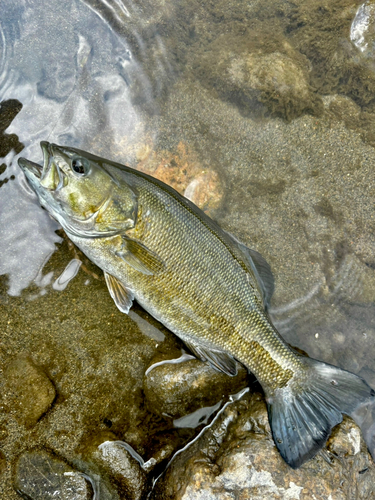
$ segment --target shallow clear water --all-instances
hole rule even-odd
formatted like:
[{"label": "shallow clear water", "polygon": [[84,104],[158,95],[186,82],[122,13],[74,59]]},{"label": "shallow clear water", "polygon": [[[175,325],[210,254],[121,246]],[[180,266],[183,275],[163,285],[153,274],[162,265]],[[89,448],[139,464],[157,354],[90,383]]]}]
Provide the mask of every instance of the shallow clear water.
[{"label": "shallow clear water", "polygon": [[[0,210],[0,258],[2,325],[0,332],[0,362],[3,371],[18,354],[25,353],[45,369],[58,391],[74,393],[76,357],[80,357],[79,377],[94,380],[93,394],[81,383],[87,398],[98,393],[109,369],[113,337],[128,358],[142,353],[145,362],[132,373],[135,379],[144,373],[167,334],[167,354],[180,345],[140,310],[124,320],[108,297],[99,271],[65,242],[55,222],[41,209],[17,165],[18,154],[41,163],[40,140],[74,146],[152,173],[187,195],[227,229],[267,258],[275,274],[276,288],[271,311],[275,323],[286,340],[315,357],[361,374],[375,388],[374,340],[375,336],[374,175],[375,72],[374,39],[375,13],[372,4],[339,0],[329,3],[311,1],[299,6],[282,0],[210,3],[174,1],[128,3],[119,1],[19,1],[1,3],[0,122],[1,127]],[[73,460],[76,441],[65,447],[46,431],[41,442]],[[132,412],[123,416],[113,400],[107,409],[118,431]],[[133,427],[124,437],[147,455],[147,446]],[[22,434],[20,430],[7,429],[7,456],[13,457],[14,443]],[[116,363],[111,381],[115,385],[122,382]],[[79,428],[86,430],[84,412],[79,413]],[[92,408],[90,416],[94,421],[99,409]],[[145,342],[139,330],[150,332]],[[141,388],[134,401],[142,401]],[[138,421],[148,420],[144,411]]]}]

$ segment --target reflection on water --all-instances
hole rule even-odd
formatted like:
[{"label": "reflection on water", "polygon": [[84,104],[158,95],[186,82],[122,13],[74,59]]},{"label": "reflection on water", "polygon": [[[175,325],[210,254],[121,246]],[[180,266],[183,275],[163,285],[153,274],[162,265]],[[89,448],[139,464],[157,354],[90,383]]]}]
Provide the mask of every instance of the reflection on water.
[{"label": "reflection on water", "polygon": [[209,422],[209,418],[221,407],[221,400],[216,405],[209,407],[201,408],[190,414],[175,420],[174,421],[174,427],[191,428],[195,428],[202,424],[206,424]]},{"label": "reflection on water", "polygon": [[[350,38],[357,48],[358,47],[363,53],[369,49],[369,57],[371,57],[372,48],[368,46],[372,44],[372,34],[375,14],[374,5],[370,3],[365,3],[360,5],[357,11],[350,28]],[[367,42],[367,38],[369,39]]]},{"label": "reflection on water", "polygon": [[[10,461],[19,453],[15,442],[27,435],[27,448],[43,443],[68,460],[77,461],[77,450],[89,433],[129,442],[139,455],[157,460],[160,467],[192,436],[155,417],[142,392],[142,379],[146,369],[180,355],[181,344],[140,310],[124,318],[112,304],[98,270],[70,248],[47,213],[39,207],[16,163],[19,154],[40,163],[40,139],[77,147],[147,171],[178,188],[244,242],[262,253],[270,263],[277,282],[271,312],[276,325],[288,341],[312,356],[357,372],[375,386],[374,340],[375,336],[375,220],[373,204],[375,193],[374,153],[375,137],[374,11],[372,2],[354,4],[341,0],[332,5],[310,0],[298,6],[282,0],[239,2],[123,2],[119,0],[19,1],[1,2],[0,119],[0,302],[2,308],[0,336],[0,364],[3,371],[20,353],[30,355],[34,364],[42,368],[54,384],[59,395],[51,411],[55,417],[44,416],[38,424],[38,437],[34,442],[13,417],[0,415],[0,437]],[[91,477],[90,451],[80,451],[80,469]],[[75,437],[66,432],[68,421],[75,433]],[[168,436],[157,442],[159,430]]]},{"label": "reflection on water", "polygon": [[[115,156],[123,153],[125,148],[112,145],[136,143],[143,134],[145,126],[131,102],[134,95],[151,106],[150,98],[155,94],[151,82],[134,56],[126,38],[117,36],[102,19],[101,9],[89,8],[80,2],[25,4],[21,1],[18,6],[9,7],[3,6],[7,14],[2,27],[3,49],[5,56],[3,60],[1,100],[18,99],[23,109],[7,127],[7,135],[16,134],[25,146],[24,154],[36,159],[40,158],[39,141],[48,137],[51,141],[85,147],[100,152],[110,152]],[[54,249],[53,241],[59,241],[54,234],[56,225],[47,221],[48,217],[35,206],[34,196],[19,195],[13,192],[19,186],[2,191],[2,212],[13,218],[12,225],[8,219],[0,221],[9,235],[6,240],[2,239],[0,250],[3,255],[7,251],[12,253],[13,259],[7,257],[2,260],[1,273],[10,276],[10,294],[17,294],[31,282]],[[7,175],[15,175],[18,183],[25,185],[13,157],[6,157]],[[27,239],[21,236],[25,230],[17,225],[27,223],[21,213],[31,212],[27,220],[32,226],[27,230],[36,240],[26,243]],[[119,3],[104,10],[109,16],[122,20],[116,13],[120,7]],[[23,246],[34,249],[36,241],[40,242],[38,252],[32,251],[25,252]],[[20,204],[17,217],[14,210],[15,202]],[[22,268],[26,261],[28,270],[22,272]]]},{"label": "reflection on water", "polygon": [[40,210],[35,201],[35,197],[30,193],[30,189],[26,184],[25,179],[21,179],[16,165],[13,161],[14,153],[10,153],[3,159],[10,164],[5,172],[6,175],[13,176],[13,180],[2,185],[1,190],[1,207],[0,230],[1,236],[0,251],[2,257],[0,261],[0,273],[8,275],[10,295],[17,295],[35,279],[55,249],[54,243],[61,240],[54,232],[58,227],[45,211]]}]

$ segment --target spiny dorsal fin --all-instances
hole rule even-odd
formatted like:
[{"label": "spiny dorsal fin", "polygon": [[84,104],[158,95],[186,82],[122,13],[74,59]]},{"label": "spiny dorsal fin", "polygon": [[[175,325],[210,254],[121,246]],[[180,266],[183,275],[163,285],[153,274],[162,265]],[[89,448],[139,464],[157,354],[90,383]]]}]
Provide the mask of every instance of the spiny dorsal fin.
[{"label": "spiny dorsal fin", "polygon": [[165,264],[157,254],[150,250],[143,244],[124,235],[122,237],[123,242],[121,250],[115,253],[128,264],[138,271],[146,275],[154,275],[159,273],[165,268]]},{"label": "spiny dorsal fin", "polygon": [[222,351],[211,349],[201,345],[192,342],[188,342],[184,340],[184,342],[189,349],[194,353],[194,355],[202,361],[206,361],[215,369],[224,373],[228,375],[233,376],[237,375],[237,369],[235,360],[229,355]]},{"label": "spiny dorsal fin", "polygon": [[104,274],[107,286],[108,286],[109,292],[119,310],[124,313],[127,314],[133,303],[134,297],[134,293],[115,277],[105,272]]}]

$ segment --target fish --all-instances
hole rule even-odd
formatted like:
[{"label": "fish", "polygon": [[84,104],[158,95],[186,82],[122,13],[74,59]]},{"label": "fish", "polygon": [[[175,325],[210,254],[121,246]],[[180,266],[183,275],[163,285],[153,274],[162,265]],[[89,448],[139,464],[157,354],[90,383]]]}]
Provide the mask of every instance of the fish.
[{"label": "fish", "polygon": [[43,166],[21,157],[18,162],[40,203],[61,226],[76,246],[103,271],[109,292],[119,310],[126,315],[135,300],[150,314],[181,339],[196,357],[229,376],[237,375],[237,361],[256,377],[264,392],[273,439],[282,457],[289,466],[296,469],[313,457],[324,447],[333,427],[341,422],[344,414],[354,417],[359,411],[363,422],[364,408],[375,404],[375,392],[362,378],[348,371],[303,355],[285,342],[273,324],[268,311],[275,282],[269,264],[257,251],[250,249],[222,228],[205,213],[171,187],[145,173],[72,147],[66,147],[43,141],[41,147],[43,154]]}]

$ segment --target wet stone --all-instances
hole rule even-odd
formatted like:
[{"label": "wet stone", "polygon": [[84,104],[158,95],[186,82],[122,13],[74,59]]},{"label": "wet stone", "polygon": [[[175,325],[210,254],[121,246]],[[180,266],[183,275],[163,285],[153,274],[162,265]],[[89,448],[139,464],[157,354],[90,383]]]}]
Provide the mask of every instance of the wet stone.
[{"label": "wet stone", "polygon": [[331,452],[340,457],[353,456],[366,450],[366,447],[363,447],[364,444],[361,435],[361,433],[357,425],[349,418],[344,416],[343,422],[334,429],[327,443],[327,449]]},{"label": "wet stone", "polygon": [[210,427],[195,442],[176,457],[156,484],[152,499],[175,500],[227,500],[231,499],[274,500],[290,499],[307,500],[326,500],[330,498],[337,500],[345,500],[353,498],[357,500],[371,500],[375,494],[375,467],[360,435],[359,429],[350,419],[346,419],[336,429],[328,445],[329,453],[319,454],[299,469],[293,470],[283,461],[274,444],[267,421],[266,405],[262,395],[248,393],[240,400],[226,407],[218,416]]},{"label": "wet stone", "polygon": [[52,383],[40,367],[36,366],[31,359],[25,356],[20,356],[11,362],[6,369],[4,373],[5,391],[5,397],[8,401],[9,406],[15,408],[15,416],[18,421],[28,427],[34,426],[37,422],[50,408],[55,398],[55,389]]},{"label": "wet stone", "polygon": [[185,359],[184,354],[180,363],[178,359],[159,361],[150,366],[146,372],[144,379],[144,391],[148,406],[151,411],[160,415],[172,417],[178,419],[201,408],[214,406],[230,394],[235,394],[241,389],[247,386],[247,371],[242,365],[237,364],[238,372],[237,376],[231,377],[215,370],[207,363],[202,362],[189,356]]},{"label": "wet stone", "polygon": [[122,441],[106,439],[107,437],[111,437],[109,432],[107,436],[97,436],[96,442],[101,441],[99,445],[93,445],[86,450],[85,459],[91,468],[110,484],[114,487],[120,498],[125,498],[128,500],[141,500],[150,486],[142,457],[128,444]]},{"label": "wet stone", "polygon": [[34,500],[91,500],[93,493],[91,486],[79,472],[75,471],[62,460],[49,453],[42,451],[31,451],[25,453],[20,456],[15,466],[14,481],[14,488],[25,497]]}]

